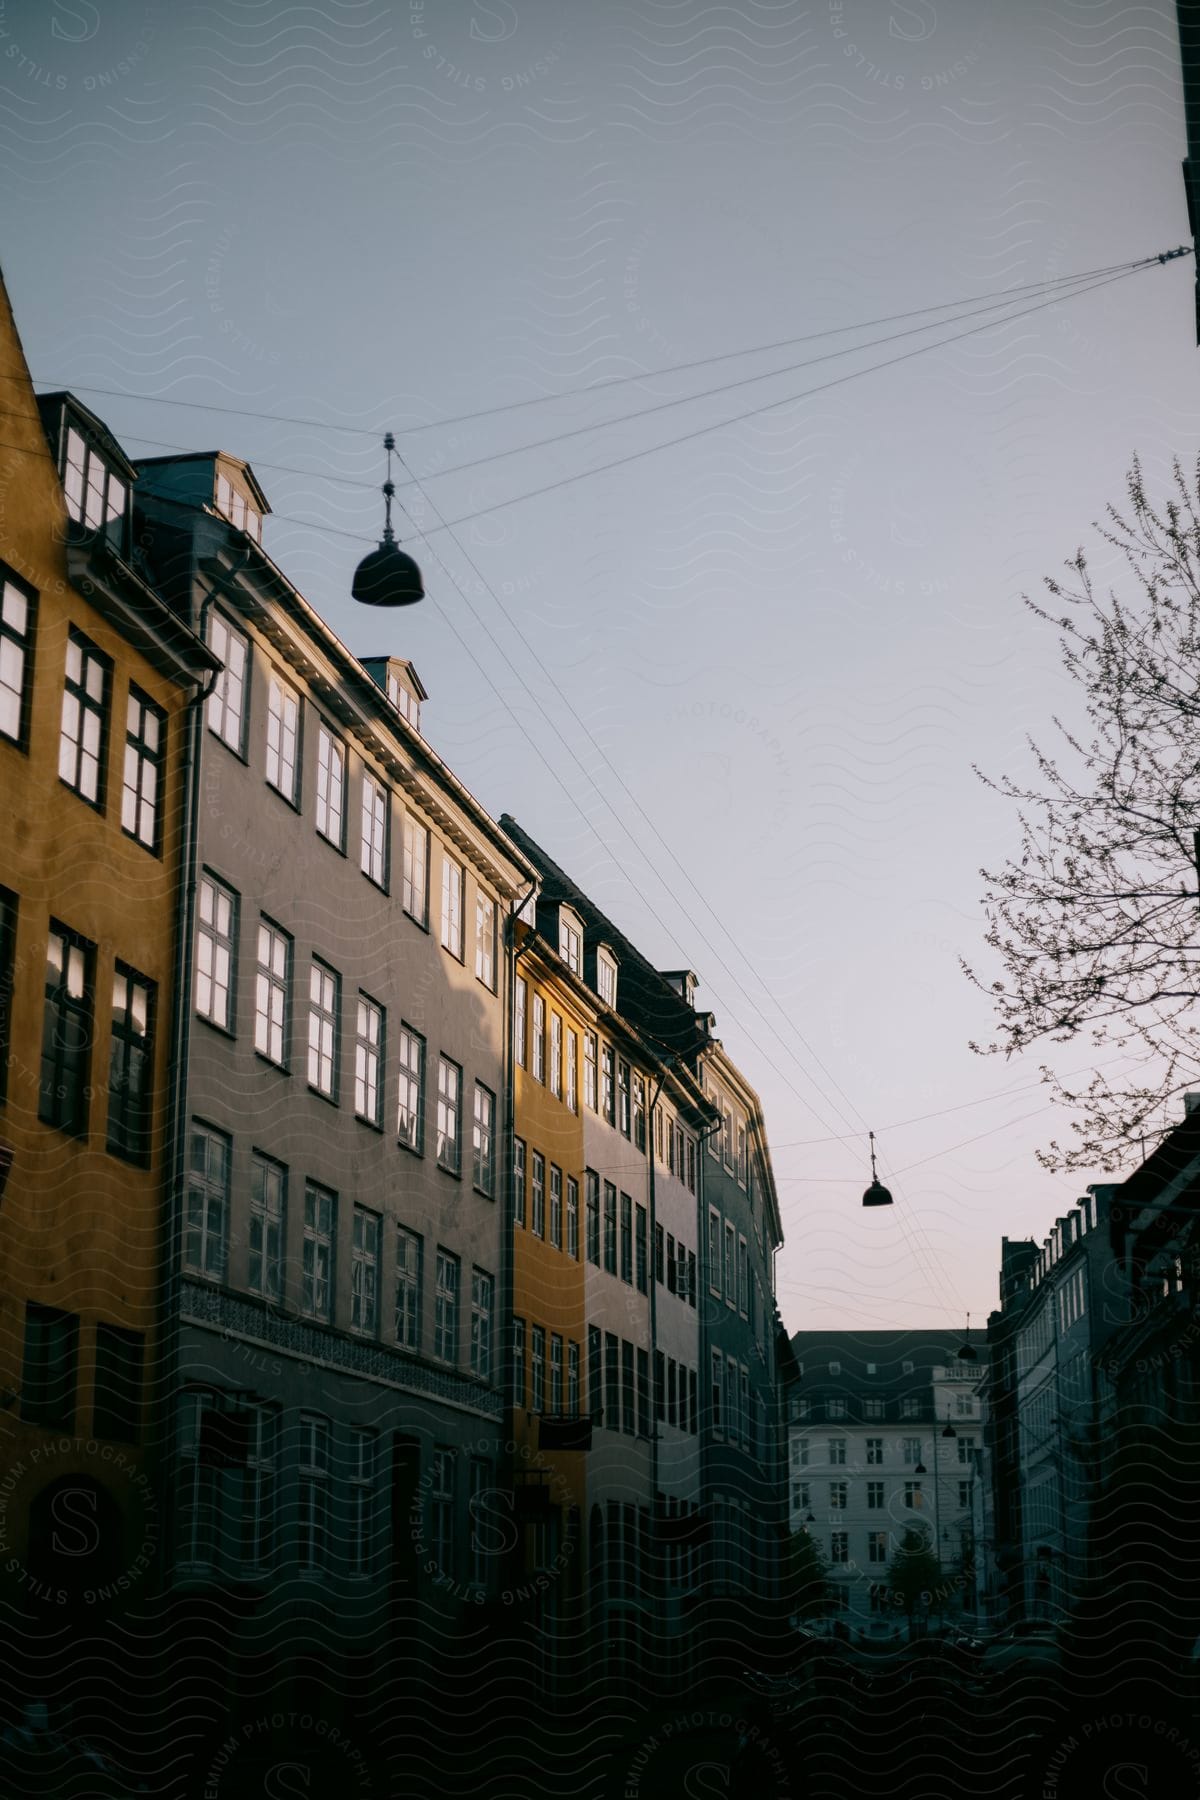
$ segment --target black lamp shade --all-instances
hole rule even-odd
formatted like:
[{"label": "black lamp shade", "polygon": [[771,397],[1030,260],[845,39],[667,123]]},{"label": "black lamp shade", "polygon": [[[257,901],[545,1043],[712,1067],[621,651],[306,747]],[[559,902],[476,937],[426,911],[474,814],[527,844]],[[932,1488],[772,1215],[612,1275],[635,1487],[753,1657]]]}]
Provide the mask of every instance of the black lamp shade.
[{"label": "black lamp shade", "polygon": [[863,1207],[888,1206],[894,1204],[893,1197],[888,1189],[874,1179],[862,1196],[862,1203]]},{"label": "black lamp shade", "polygon": [[383,607],[398,607],[416,603],[424,597],[423,579],[418,564],[394,542],[385,539],[359,563],[353,579],[352,593],[355,600],[362,604]]}]

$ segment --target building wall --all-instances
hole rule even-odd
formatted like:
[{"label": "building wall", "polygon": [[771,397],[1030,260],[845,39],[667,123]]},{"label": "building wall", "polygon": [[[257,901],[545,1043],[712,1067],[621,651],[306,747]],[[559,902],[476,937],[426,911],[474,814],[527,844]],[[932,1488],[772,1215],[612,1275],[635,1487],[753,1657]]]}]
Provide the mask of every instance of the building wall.
[{"label": "building wall", "polygon": [[[162,1194],[169,1161],[168,1092],[185,712],[192,685],[131,641],[101,591],[88,599],[69,573],[66,506],[37,410],[7,297],[0,286],[0,367],[8,411],[0,462],[0,584],[13,575],[30,599],[32,673],[28,685],[28,736],[24,746],[0,735],[0,882],[16,899],[16,925],[11,967],[0,978],[12,981],[0,1138],[14,1156],[0,1211],[0,1392],[13,1397],[0,1412],[0,1459],[5,1469],[0,1520],[0,1578],[18,1604],[79,1602],[83,1585],[123,1578],[132,1604],[155,1581],[161,1555],[160,1518],[145,1466],[146,1405],[152,1393]],[[49,928],[53,919],[91,944],[92,1011],[85,1130],[76,1137],[39,1119]],[[150,1148],[146,1167],[108,1152],[110,1025],[118,961],[154,984]],[[101,804],[92,806],[59,778],[59,755],[68,631],[81,631],[109,662]],[[127,703],[133,683],[167,716],[160,804],[163,837],[157,854],[121,830]],[[77,1365],[54,1426],[33,1423],[25,1349],[28,1303],[68,1313],[78,1322]],[[115,1433],[97,1413],[97,1330],[103,1325],[137,1335],[145,1359],[129,1432]],[[30,1513],[41,1516],[52,1488],[64,1480],[95,1518],[94,1551],[69,1563],[29,1544]],[[112,1499],[97,1502],[92,1483]],[[47,1615],[61,1630],[62,1610]]]}]

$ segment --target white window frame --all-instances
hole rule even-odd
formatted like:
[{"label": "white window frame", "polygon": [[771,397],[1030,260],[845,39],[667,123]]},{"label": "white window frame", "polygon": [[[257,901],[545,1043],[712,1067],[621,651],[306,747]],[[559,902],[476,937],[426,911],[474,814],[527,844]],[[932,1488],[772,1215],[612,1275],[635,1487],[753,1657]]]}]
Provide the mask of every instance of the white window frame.
[{"label": "white window frame", "polygon": [[565,1033],[565,1097],[568,1110],[575,1114],[579,1112],[578,1073],[578,1033],[568,1026]]},{"label": "white window frame", "polygon": [[322,720],[318,727],[317,774],[315,805],[315,824],[317,832],[339,851],[344,850],[346,770],[346,753],[344,745]]},{"label": "white window frame", "polygon": [[285,1166],[255,1150],[252,1155],[249,1215],[247,1284],[250,1292],[277,1303],[283,1298],[283,1272],[286,1234],[286,1205],[287,1171]]},{"label": "white window frame", "polygon": [[583,948],[584,932],[582,922],[572,910],[564,906],[559,909],[559,955],[576,977],[582,977],[583,967]]},{"label": "white window frame", "polygon": [[268,708],[265,768],[267,782],[293,806],[298,805],[300,769],[300,730],[301,704],[299,692],[277,672],[272,669],[268,686]]},{"label": "white window frame", "polygon": [[397,1137],[399,1142],[418,1155],[423,1154],[426,1043],[423,1037],[406,1024],[402,1024],[398,1037],[397,1098]]},{"label": "white window frame", "polygon": [[442,866],[441,945],[458,960],[463,961],[463,923],[465,880],[465,869],[442,847]]},{"label": "white window frame", "polygon": [[307,1074],[309,1088],[336,1103],[338,1096],[341,979],[339,974],[315,956],[311,962],[308,1023]]},{"label": "white window frame", "polygon": [[454,1175],[461,1174],[461,1149],[463,1073],[460,1066],[444,1055],[440,1055],[438,1070],[437,1131],[437,1163],[440,1168]]},{"label": "white window frame", "polygon": [[561,1016],[551,1009],[550,1014],[549,1043],[549,1086],[551,1094],[560,1100],[563,1096],[563,1022]]},{"label": "white window frame", "polygon": [[[228,1259],[232,1157],[232,1141],[227,1134],[194,1119],[190,1128],[190,1144],[187,1211],[184,1247],[185,1266],[189,1272],[222,1282],[226,1279]],[[223,1178],[213,1173],[213,1149],[219,1150],[223,1157]],[[203,1174],[196,1169],[198,1139],[205,1143]]]},{"label": "white window frame", "polygon": [[239,895],[206,869],[201,875],[197,905],[196,970],[195,1010],[200,1017],[221,1030],[233,1033],[236,972],[236,953]]},{"label": "white window frame", "polygon": [[302,1285],[301,1310],[304,1316],[328,1324],[334,1322],[336,1233],[337,1227],[337,1195],[319,1184],[309,1181],[305,1187],[302,1251]]},{"label": "white window frame", "polygon": [[393,1325],[395,1341],[400,1348],[419,1352],[421,1344],[422,1277],[423,1269],[423,1237],[405,1226],[398,1224],[396,1231],[396,1287]]},{"label": "white window frame", "polygon": [[478,886],[476,892],[475,925],[475,976],[489,991],[496,992],[497,968],[496,942],[497,938],[497,912],[495,900]]},{"label": "white window frame", "polygon": [[264,915],[260,915],[258,931],[255,1031],[255,1050],[278,1067],[287,1069],[289,1044],[289,999],[292,953],[292,938]]},{"label": "white window frame", "polygon": [[351,1292],[351,1329],[357,1333],[373,1337],[378,1335],[381,1222],[380,1215],[356,1204],[353,1211],[352,1229]]},{"label": "white window frame", "polygon": [[206,716],[209,729],[237,755],[244,760],[248,707],[250,664],[250,639],[215,607],[208,618],[208,646],[223,664],[208,698]]},{"label": "white window frame", "polygon": [[546,1075],[546,1006],[544,997],[535,990],[532,1000],[531,1074],[536,1081],[544,1084]]},{"label": "white window frame", "polygon": [[410,814],[406,814],[404,829],[404,856],[402,890],[403,910],[422,928],[428,929],[430,831]]},{"label": "white window frame", "polygon": [[525,1068],[527,1060],[527,1018],[528,984],[524,977],[518,976],[515,981],[514,992],[514,1058],[517,1066]]},{"label": "white window frame", "polygon": [[616,960],[609,951],[601,948],[597,950],[596,969],[596,990],[602,1002],[612,1010],[616,1010],[618,967]]},{"label": "white window frame", "polygon": [[376,886],[387,892],[390,807],[390,791],[368,771],[364,770],[362,787],[360,865],[362,873]]},{"label": "white window frame", "polygon": [[475,1188],[489,1198],[494,1198],[495,1186],[495,1160],[494,1156],[496,1103],[494,1093],[477,1081],[474,1090],[473,1125],[473,1180]]},{"label": "white window frame", "polygon": [[357,1117],[378,1128],[382,1125],[383,1074],[385,1046],[385,1015],[383,1007],[360,991],[357,998],[355,1053],[355,1111]]},{"label": "white window frame", "polygon": [[438,1246],[437,1252],[435,1281],[434,1356],[456,1367],[458,1359],[460,1274],[460,1258]]}]

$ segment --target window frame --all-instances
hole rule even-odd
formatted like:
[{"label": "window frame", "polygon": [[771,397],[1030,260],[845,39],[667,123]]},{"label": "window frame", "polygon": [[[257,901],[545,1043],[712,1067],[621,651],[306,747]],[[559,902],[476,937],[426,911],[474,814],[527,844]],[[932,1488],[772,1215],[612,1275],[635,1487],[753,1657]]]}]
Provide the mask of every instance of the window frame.
[{"label": "window frame", "polygon": [[431,832],[410,812],[405,812],[402,887],[402,910],[423,930],[429,930],[429,882],[431,851]]},{"label": "window frame", "polygon": [[[341,1022],[341,975],[320,957],[312,956],[310,963],[310,978],[308,1004],[308,1032],[306,1068],[309,1091],[337,1106],[340,1101]],[[332,1005],[326,1003],[326,988],[332,989]],[[323,1078],[326,1061],[328,1065],[328,1086]],[[319,998],[313,989],[318,983],[321,991]]]},{"label": "window frame", "polygon": [[[286,1259],[287,1197],[288,1167],[256,1148],[251,1152],[251,1175],[247,1209],[247,1286],[249,1293],[279,1305],[285,1298],[283,1279]],[[274,1196],[268,1190],[271,1177],[278,1185]],[[254,1278],[257,1258],[258,1279]]]},{"label": "window frame", "polygon": [[[316,834],[341,854],[345,854],[346,828],[346,798],[348,782],[348,758],[345,742],[319,717],[317,728],[317,770],[314,803],[314,821]],[[336,815],[336,833],[328,827]],[[322,757],[327,746],[329,751],[328,758]],[[333,797],[336,784],[336,805]]]},{"label": "window frame", "polygon": [[[437,1103],[436,1163],[439,1169],[461,1179],[462,1165],[462,1120],[463,1068],[443,1053],[439,1053]],[[454,1078],[454,1092],[452,1097],[448,1077],[452,1071]],[[451,1149],[453,1161],[447,1154],[447,1148]]]},{"label": "window frame", "polygon": [[[355,1032],[354,1104],[356,1118],[378,1130],[383,1130],[383,1102],[386,1066],[386,1012],[384,1007],[360,989],[356,997]],[[374,1107],[366,1110],[372,1086],[367,1074],[374,1063]],[[369,1031],[372,1019],[378,1022],[374,1041]],[[362,1025],[365,1010],[368,1028],[365,1033]]]},{"label": "window frame", "polygon": [[[17,647],[10,655],[20,659],[20,687],[16,688],[5,678],[4,691],[16,696],[17,729],[13,733],[0,724],[0,738],[27,754],[29,743],[37,629],[38,593],[6,564],[0,561],[0,673],[4,665],[4,646],[8,643]],[[9,587],[24,608],[24,622],[19,629],[4,615]]]},{"label": "window frame", "polygon": [[[301,692],[273,666],[268,676],[267,691],[267,730],[264,760],[264,772],[267,785],[280,795],[293,810],[299,810],[301,795],[303,702]],[[290,781],[285,787],[283,777],[289,766],[285,761],[284,752],[289,735],[291,739]],[[287,722],[286,711],[289,700],[293,704],[295,717],[290,727]],[[280,698],[280,709],[275,708],[276,693]],[[272,742],[276,731],[279,742]]]},{"label": "window frame", "polygon": [[379,1334],[382,1216],[372,1209],[355,1203],[352,1216],[351,1255],[351,1308],[350,1329],[357,1335],[376,1339]]},{"label": "window frame", "polygon": [[[113,677],[113,661],[77,627],[71,626],[68,632],[58,746],[58,780],[94,811],[103,814],[106,806]],[[82,785],[85,757],[95,762],[95,794],[89,794]],[[97,719],[97,746],[90,752],[86,744],[86,719]],[[89,673],[93,664],[100,673],[101,696],[98,700],[91,692]],[[70,702],[76,709],[76,736],[69,736],[67,721]],[[80,654],[80,674],[74,677],[70,671],[70,657],[72,648]],[[69,744],[74,772],[69,776],[63,772],[64,758]]]},{"label": "window frame", "polygon": [[472,1135],[473,1181],[474,1189],[489,1199],[495,1198],[496,1095],[477,1079],[474,1085]]},{"label": "window frame", "polygon": [[391,822],[391,791],[370,769],[364,768],[360,801],[360,873],[384,894],[389,893]]},{"label": "window frame", "polygon": [[[331,1326],[336,1322],[336,1303],[338,1200],[337,1193],[308,1178],[305,1183],[302,1234],[301,1300],[300,1311],[305,1319]],[[328,1202],[328,1226],[321,1226],[320,1202]],[[323,1248],[327,1253],[324,1274],[320,1270],[320,1252]],[[324,1309],[317,1303],[323,1285],[325,1299]]]},{"label": "window frame", "polygon": [[464,962],[464,922],[466,875],[464,865],[451,856],[443,844],[441,852],[442,860],[442,901],[440,919],[440,940],[442,947],[457,961]]},{"label": "window frame", "polygon": [[[236,1012],[240,894],[206,867],[201,869],[196,908],[196,929],[193,1012],[213,1028],[231,1036],[236,1035]],[[225,1018],[214,1018],[212,1011],[203,1009],[200,997],[200,978],[208,982],[214,995],[221,990],[214,974],[223,950],[226,957],[225,986]],[[203,895],[206,886],[212,888],[214,899],[212,923],[203,919]],[[201,968],[201,939],[212,945],[212,967],[206,972]],[[228,904],[229,917],[227,934],[221,932],[219,924],[220,903],[223,898]]]},{"label": "window frame", "polygon": [[[105,1136],[106,1152],[137,1167],[148,1168],[152,1162],[154,1125],[154,1071],[157,1018],[157,984],[119,959],[114,963],[110,1028],[110,1047]],[[134,1009],[134,990],[140,990],[144,998],[145,1029],[138,1034],[131,1023]],[[135,1056],[139,1059],[142,1077],[138,1093],[129,1102],[130,1074]],[[117,983],[125,982],[124,1023],[119,1025],[117,1010]],[[124,1063],[120,1087],[117,1082],[117,1061]],[[125,1101],[119,1108],[114,1104],[117,1094],[124,1093]]]},{"label": "window frame", "polygon": [[[168,713],[131,681],[127,692],[125,741],[122,775],[121,827],[123,833],[153,856],[161,857],[163,834],[163,773],[166,761],[168,721]],[[140,829],[142,811],[148,804],[152,813],[152,827],[149,841]],[[131,828],[125,821],[127,796],[134,795],[134,816],[138,826]],[[147,771],[153,771],[153,797],[147,802],[144,790]],[[153,722],[157,733],[157,743],[151,744],[145,734],[147,722]],[[135,735],[130,719],[130,710],[136,707],[138,711],[138,729]],[[133,756],[135,779],[130,783],[130,761]]]},{"label": "window frame", "polygon": [[[402,1020],[397,1046],[396,1105],[396,1135],[398,1144],[414,1155],[424,1155],[424,1129],[427,1047],[425,1038]],[[400,1082],[406,1083],[410,1101],[414,1083],[416,1092],[416,1108],[402,1105],[400,1095]],[[402,1127],[402,1120],[407,1114],[412,1118],[412,1131],[406,1134]],[[414,1070],[412,1058],[414,1051],[417,1060]]]},{"label": "window frame", "polygon": [[[292,937],[265,914],[259,914],[256,948],[255,1023],[254,1040],[256,1054],[272,1065],[287,1072],[290,1068],[291,1009],[294,945]],[[282,977],[275,969],[274,949],[276,941],[282,946],[284,965]],[[282,994],[279,1020],[277,1025],[271,1000],[276,993]],[[270,1048],[276,1028],[279,1032],[281,1053],[277,1058]],[[267,935],[271,956],[268,962],[263,961],[263,933]],[[260,1026],[265,1022],[266,1049],[260,1041]],[[265,1010],[262,1005],[264,983],[268,1004]]]},{"label": "window frame", "polygon": [[[95,1049],[96,1025],[96,946],[89,940],[52,916],[47,931],[39,1073],[38,1121],[77,1139],[86,1139],[90,1126],[90,1080]],[[59,979],[51,988],[50,942],[57,939],[63,950]],[[73,952],[80,956],[80,994],[71,994]],[[68,1021],[73,1021],[79,1039],[73,1046],[65,1041]],[[68,1066],[70,1095],[64,1092],[68,1085]]]}]

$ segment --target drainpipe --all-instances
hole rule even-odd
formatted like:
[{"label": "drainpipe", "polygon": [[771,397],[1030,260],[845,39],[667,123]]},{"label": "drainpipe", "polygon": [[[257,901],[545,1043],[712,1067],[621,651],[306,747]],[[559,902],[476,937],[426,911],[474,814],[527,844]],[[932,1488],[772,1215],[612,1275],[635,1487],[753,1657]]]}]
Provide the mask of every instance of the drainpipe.
[{"label": "drainpipe", "polygon": [[[178,921],[168,1127],[170,1158],[161,1280],[162,1310],[159,1336],[162,1408],[158,1454],[158,1483],[162,1513],[162,1559],[160,1567],[160,1592],[167,1592],[173,1560],[177,1446],[177,1386],[180,1358],[183,1217],[187,1167],[187,1097],[192,997],[191,951],[195,914],[203,709],[222,671],[214,671],[187,703],[181,831],[183,846],[179,876]],[[208,592],[200,607],[196,635],[205,643],[208,613],[214,601],[250,563],[249,550],[241,566]]]}]

